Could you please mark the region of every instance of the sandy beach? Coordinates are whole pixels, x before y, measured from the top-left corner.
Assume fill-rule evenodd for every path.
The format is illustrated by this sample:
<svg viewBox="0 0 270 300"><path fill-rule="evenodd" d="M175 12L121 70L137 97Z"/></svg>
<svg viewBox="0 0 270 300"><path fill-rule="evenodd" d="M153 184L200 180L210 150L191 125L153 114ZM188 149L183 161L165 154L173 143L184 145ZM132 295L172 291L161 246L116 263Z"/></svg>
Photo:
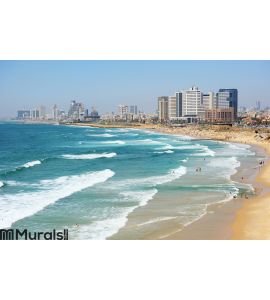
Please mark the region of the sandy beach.
<svg viewBox="0 0 270 300"><path fill-rule="evenodd" d="M145 237L148 239L270 239L270 162L269 158L270 154L270 134L264 131L250 128L240 128L221 126L204 126L204 125L180 127L170 127L150 124L148 125L143 124L139 126L133 126L137 128L156 131L168 134L185 135L203 139L208 139L247 144L253 146L256 152L260 151L265 158L263 167L256 166L244 171L243 170L234 175L233 180L240 181L243 176L246 183L252 184L255 189L255 196L245 199L238 198L225 203L215 204L209 206L205 215L197 221L184 228L177 227L177 223L175 219L160 221L154 226L159 226L158 233ZM137 219L147 213L147 206L130 214L128 224L129 226L135 223ZM124 232L120 232L110 238L116 239L127 238ZM109 125L98 125L98 127L113 127Z"/></svg>
<svg viewBox="0 0 270 300"><path fill-rule="evenodd" d="M249 177L249 182L256 188L256 195L247 201L238 201L238 208L232 207L232 203L225 204L219 208L214 206L214 214L204 220L203 218L191 227L175 236L171 236L171 238L180 238L189 239L191 238L208 239L212 238L217 239L239 239L253 240L270 239L270 162L269 158L270 154L270 143L269 139L265 139L265 135L252 129L233 130L232 128L225 129L212 129L204 130L202 127L198 126L194 128L176 128L172 130L165 128L161 131L176 134L184 134L197 137L228 141L254 145L263 149L267 158L263 166L256 171L253 176ZM221 224L227 214L229 214L227 221L231 222L231 226L226 226L226 222L220 227L225 230L219 229L211 230L211 220L218 216L218 222L212 221ZM204 232L209 232L201 235L194 236L191 232L198 232L197 230L205 226ZM233 200L232 202L237 202Z"/></svg>

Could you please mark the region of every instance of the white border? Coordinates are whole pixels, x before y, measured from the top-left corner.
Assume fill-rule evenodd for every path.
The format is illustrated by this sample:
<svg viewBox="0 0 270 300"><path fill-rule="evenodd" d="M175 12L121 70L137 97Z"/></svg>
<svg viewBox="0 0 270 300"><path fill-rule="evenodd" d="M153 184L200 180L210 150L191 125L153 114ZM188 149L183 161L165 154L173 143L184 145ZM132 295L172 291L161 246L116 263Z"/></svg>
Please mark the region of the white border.
<svg viewBox="0 0 270 300"><path fill-rule="evenodd" d="M171 0L139 0L135 1L121 0L76 0L49 0L45 1L27 0L0 0L0 59L270 59L269 16L268 0L248 1L191 0L187 1ZM270 294L268 278L270 246L269 242L205 241L110 241L28 242L18 241L16 242L0 242L1 266L0 264L1 299L137 299L259 299L269 299Z"/></svg>
<svg viewBox="0 0 270 300"><path fill-rule="evenodd" d="M49 0L45 1L27 0L0 1L0 23L1 37L0 58L5 59L268 59L270 55L269 30L269 16L268 1L264 0L250 1L242 1L228 0L224 1L210 0L191 0L187 1L171 0L164 1L158 0L139 0L135 1L119 0L75 0Z"/></svg>

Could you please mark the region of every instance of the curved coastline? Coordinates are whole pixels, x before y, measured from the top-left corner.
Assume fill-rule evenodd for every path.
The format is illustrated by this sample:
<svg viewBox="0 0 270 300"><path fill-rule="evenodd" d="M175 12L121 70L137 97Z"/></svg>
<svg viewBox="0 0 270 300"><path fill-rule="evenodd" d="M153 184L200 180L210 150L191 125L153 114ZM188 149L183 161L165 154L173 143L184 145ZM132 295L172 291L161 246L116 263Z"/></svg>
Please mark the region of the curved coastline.
<svg viewBox="0 0 270 300"><path fill-rule="evenodd" d="M240 177L245 177L244 182L252 185L255 189L255 195L249 199L234 199L230 201L222 203L217 203L208 205L206 213L183 229L179 230L173 230L175 223L173 225L173 220L161 220L163 225L172 232L158 236L148 236L147 239L245 239L270 239L270 222L268 218L270 211L270 207L269 203L270 197L270 185L269 181L270 175L270 145L269 141L258 141L252 130L243 130L246 132L237 131L237 132L225 130L223 131L205 130L198 126L196 127L173 128L161 126L152 126L141 126L140 129L154 131L172 135L183 135L188 137L233 143L238 143L250 145L255 152L265 157L265 165L260 169L254 166L255 172L252 169L244 173L242 166L237 169L237 173L232 176L232 179L241 182ZM110 238L117 239L117 233Z"/></svg>

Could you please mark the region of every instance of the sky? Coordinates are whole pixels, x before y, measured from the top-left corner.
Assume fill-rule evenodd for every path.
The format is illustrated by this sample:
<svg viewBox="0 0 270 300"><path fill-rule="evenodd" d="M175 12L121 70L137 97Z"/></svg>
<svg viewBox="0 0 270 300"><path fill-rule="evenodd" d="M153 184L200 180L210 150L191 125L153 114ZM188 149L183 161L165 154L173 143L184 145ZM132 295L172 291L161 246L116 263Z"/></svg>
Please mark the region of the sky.
<svg viewBox="0 0 270 300"><path fill-rule="evenodd" d="M255 106L255 101L261 101L262 106L270 106L270 61L187 61L179 61L167 60L151 61L147 60L143 61L132 60L128 61L105 60L85 61L46 61L0 61L0 118L16 116L16 111L20 109L33 109L41 105L45 105L49 111L54 104L67 111L71 100L75 100L84 103L86 108L94 107L101 113L116 111L119 104L138 105L138 109L142 110L148 113L157 111L157 97L174 95L176 91L189 88L194 85L199 87L201 91L206 93L210 91L217 92L219 88L238 88L239 106Z"/></svg>

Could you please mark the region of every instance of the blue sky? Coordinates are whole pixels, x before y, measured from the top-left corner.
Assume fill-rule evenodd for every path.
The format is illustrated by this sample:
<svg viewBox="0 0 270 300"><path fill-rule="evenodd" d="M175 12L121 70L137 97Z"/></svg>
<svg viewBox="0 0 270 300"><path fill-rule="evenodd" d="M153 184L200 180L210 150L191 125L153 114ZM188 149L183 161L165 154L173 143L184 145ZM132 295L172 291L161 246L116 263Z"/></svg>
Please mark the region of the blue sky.
<svg viewBox="0 0 270 300"><path fill-rule="evenodd" d="M260 100L263 106L270 105L270 61L170 61L165 61L0 61L0 100L1 106L0 117L6 117L15 116L18 109L33 108L42 104L50 109L55 104L66 110L73 99L85 103L85 107L95 106L100 113L115 111L118 104L137 104L139 108L147 112L152 112L156 110L157 97L163 95L173 95L175 91L188 88L193 85L198 86L203 92L216 91L220 88L237 88L239 92L239 105L253 106L257 100Z"/></svg>

